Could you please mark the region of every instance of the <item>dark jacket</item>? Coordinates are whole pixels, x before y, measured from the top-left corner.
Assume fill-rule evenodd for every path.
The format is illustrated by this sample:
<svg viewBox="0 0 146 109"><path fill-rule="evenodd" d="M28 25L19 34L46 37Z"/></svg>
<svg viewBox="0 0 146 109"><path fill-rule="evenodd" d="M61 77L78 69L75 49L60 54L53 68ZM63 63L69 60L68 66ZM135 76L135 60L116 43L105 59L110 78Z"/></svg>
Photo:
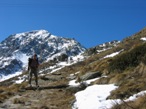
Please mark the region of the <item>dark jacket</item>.
<svg viewBox="0 0 146 109"><path fill-rule="evenodd" d="M38 58L35 60L33 58L29 58L28 61L28 70L31 68L38 68L39 65Z"/></svg>

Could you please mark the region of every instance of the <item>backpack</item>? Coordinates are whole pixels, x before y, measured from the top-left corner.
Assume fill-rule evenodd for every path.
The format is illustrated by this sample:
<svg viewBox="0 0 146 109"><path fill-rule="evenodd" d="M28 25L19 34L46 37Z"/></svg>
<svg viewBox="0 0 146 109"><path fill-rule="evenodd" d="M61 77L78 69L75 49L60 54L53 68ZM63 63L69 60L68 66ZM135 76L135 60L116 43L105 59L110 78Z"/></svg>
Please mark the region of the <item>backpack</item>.
<svg viewBox="0 0 146 109"><path fill-rule="evenodd" d="M31 63L32 62L32 58L29 58L28 61L28 71L30 69Z"/></svg>
<svg viewBox="0 0 146 109"><path fill-rule="evenodd" d="M28 66L30 66L33 59L31 58L29 58L28 61Z"/></svg>
<svg viewBox="0 0 146 109"><path fill-rule="evenodd" d="M28 68L37 67L39 65L38 58L37 58L35 62L32 58L29 58L28 61Z"/></svg>

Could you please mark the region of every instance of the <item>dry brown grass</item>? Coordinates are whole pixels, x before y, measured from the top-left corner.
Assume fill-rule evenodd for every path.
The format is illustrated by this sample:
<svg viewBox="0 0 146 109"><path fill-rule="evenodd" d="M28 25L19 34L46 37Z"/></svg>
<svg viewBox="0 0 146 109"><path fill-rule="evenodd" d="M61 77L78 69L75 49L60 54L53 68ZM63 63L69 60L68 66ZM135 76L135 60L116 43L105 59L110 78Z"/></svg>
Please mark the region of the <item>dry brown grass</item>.
<svg viewBox="0 0 146 109"><path fill-rule="evenodd" d="M130 105L134 106L133 105L140 109L146 109L146 95L145 95L141 97L139 97L135 102L134 100L133 104Z"/></svg>
<svg viewBox="0 0 146 109"><path fill-rule="evenodd" d="M12 96L13 96L21 90L19 89L26 86L26 83L24 83L20 85L19 84L15 84L7 86L0 86L0 92L1 90L0 97L0 102L2 102L6 99Z"/></svg>
<svg viewBox="0 0 146 109"><path fill-rule="evenodd" d="M93 84L101 84L115 83L120 87L115 90L115 92L114 90L108 98L115 99L124 99L146 89L145 84L146 86L146 66L140 62L135 66L132 66L128 67L121 72L121 71L116 70L116 72L113 72L109 70L109 62L113 60L116 57L109 59L107 59L99 60L103 57L114 52L119 51L124 48L124 52L131 51L135 48L137 48L143 44L141 44L143 41L140 40L141 37L145 37L146 35L146 28L140 32L139 32L131 37L124 39L121 44L120 44L116 47L110 50L108 50L102 53L93 55L88 59L86 60L86 64L85 66L81 68L79 76L86 73L90 71L99 71L107 75L108 73L108 77L104 77L92 83ZM144 106L139 108L138 106L140 103L141 102L144 100L141 98L142 101L139 100L139 103L136 105L137 104L132 102L127 103L131 105L133 103L134 107L138 107L138 108L135 109L145 109ZM131 108L124 105L121 106L113 109L131 109ZM144 45L145 47L145 44L142 45ZM131 64L133 64L132 62ZM129 58L130 60L130 57Z"/></svg>
<svg viewBox="0 0 146 109"><path fill-rule="evenodd" d="M91 83L92 84L108 84L110 80L110 77L103 77Z"/></svg>
<svg viewBox="0 0 146 109"><path fill-rule="evenodd" d="M124 73L120 74L116 74L115 76L111 77L110 81L108 82L110 83L114 84L113 83L119 86L119 85L123 84L122 83L126 78L126 74Z"/></svg>
<svg viewBox="0 0 146 109"><path fill-rule="evenodd" d="M13 100L13 104L25 104L25 100L27 99L20 98L22 99L18 98L16 98Z"/></svg>
<svg viewBox="0 0 146 109"><path fill-rule="evenodd" d="M104 56L105 58L105 56L110 54L124 49L124 51L126 51L131 50L129 49L136 47L134 46L138 46L141 42L139 39L135 40L131 40L131 36L130 38L127 38L121 43L116 47L113 48L105 51L98 54L95 54L90 57L86 60L84 61L85 65L86 66L81 67L81 73L83 73L83 74L90 71L100 71L106 74L108 74L110 72L108 68L109 66L110 60L111 62L113 58L109 59L111 58L106 59L102 59Z"/></svg>
<svg viewBox="0 0 146 109"><path fill-rule="evenodd" d="M116 79L116 81L119 86L119 88L115 89L117 90L112 91L111 95L107 98L118 99L124 99L129 97L132 96L132 95L144 90L146 90L145 83L146 85L146 81L145 79L146 75L141 77L142 76L134 77L133 75L133 77L129 75L123 74L124 75L120 75L116 76L110 80L112 81Z"/></svg>
<svg viewBox="0 0 146 109"><path fill-rule="evenodd" d="M135 101L127 101L129 102L122 101L124 102L120 104L116 103L114 105L111 109L146 109L146 95L138 97Z"/></svg>

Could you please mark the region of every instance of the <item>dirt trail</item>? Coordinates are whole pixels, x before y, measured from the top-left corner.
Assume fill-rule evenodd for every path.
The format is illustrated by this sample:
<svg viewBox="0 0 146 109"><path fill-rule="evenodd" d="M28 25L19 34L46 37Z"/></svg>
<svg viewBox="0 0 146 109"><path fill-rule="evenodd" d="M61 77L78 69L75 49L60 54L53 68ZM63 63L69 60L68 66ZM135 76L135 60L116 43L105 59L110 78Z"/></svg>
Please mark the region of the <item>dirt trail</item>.
<svg viewBox="0 0 146 109"><path fill-rule="evenodd" d="M13 96L12 96L4 101L3 103L0 103L0 109L71 109L71 104L74 98L73 94L68 91L67 89L68 85L68 81L70 81L66 78L70 75L68 75L64 73L62 74L49 74L44 76L40 78L39 79L39 85L40 85L39 89L36 89L34 84L36 84L32 80L33 88L31 88L27 86L24 87L19 89L19 91Z"/></svg>

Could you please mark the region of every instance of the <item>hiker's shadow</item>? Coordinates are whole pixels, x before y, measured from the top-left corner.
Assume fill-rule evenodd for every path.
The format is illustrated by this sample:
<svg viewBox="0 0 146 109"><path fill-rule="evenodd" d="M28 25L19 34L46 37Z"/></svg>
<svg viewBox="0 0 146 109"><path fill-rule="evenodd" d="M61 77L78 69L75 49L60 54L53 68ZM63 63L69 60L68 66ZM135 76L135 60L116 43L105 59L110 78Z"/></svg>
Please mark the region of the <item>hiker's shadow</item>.
<svg viewBox="0 0 146 109"><path fill-rule="evenodd" d="M68 85L64 84L65 85L61 85L51 86L46 86L34 87L27 87L24 89L29 90L41 90L54 89L59 89L68 87Z"/></svg>

